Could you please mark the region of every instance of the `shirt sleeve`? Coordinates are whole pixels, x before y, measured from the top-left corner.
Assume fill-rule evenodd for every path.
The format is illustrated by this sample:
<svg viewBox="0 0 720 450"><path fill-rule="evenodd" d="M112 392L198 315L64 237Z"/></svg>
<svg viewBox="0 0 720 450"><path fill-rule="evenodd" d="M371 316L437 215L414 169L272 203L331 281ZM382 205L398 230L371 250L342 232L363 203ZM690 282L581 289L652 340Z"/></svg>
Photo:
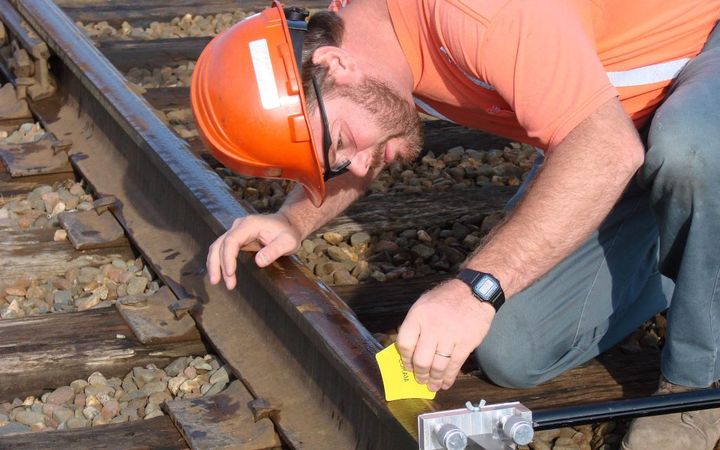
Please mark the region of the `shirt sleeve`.
<svg viewBox="0 0 720 450"><path fill-rule="evenodd" d="M531 138L535 138L551 148L563 140L572 129L589 116L601 105L618 94L616 90L610 83L595 49L591 30L586 29L578 11L574 9L571 2L560 0L512 0L505 3L488 21L479 45L474 64L467 68L476 72L481 79L485 79L512 108L520 124Z"/></svg>

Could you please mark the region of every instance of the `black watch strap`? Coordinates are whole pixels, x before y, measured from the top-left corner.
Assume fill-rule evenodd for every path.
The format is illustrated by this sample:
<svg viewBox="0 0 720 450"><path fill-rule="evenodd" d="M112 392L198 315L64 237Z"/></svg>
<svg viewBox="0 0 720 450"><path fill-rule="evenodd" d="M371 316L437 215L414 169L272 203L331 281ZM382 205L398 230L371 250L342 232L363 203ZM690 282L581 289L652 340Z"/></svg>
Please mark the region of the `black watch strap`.
<svg viewBox="0 0 720 450"><path fill-rule="evenodd" d="M489 303L498 311L505 301L505 295L499 282L494 276L490 274L469 269L463 269L458 274L456 278L466 283L470 288L473 295L481 301Z"/></svg>

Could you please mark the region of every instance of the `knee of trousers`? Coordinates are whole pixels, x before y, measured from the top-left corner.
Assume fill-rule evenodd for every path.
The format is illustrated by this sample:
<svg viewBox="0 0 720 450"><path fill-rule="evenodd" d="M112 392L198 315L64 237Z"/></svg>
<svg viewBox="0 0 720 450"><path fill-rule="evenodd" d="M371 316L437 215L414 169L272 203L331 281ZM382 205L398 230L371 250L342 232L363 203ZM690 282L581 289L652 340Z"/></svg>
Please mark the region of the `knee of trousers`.
<svg viewBox="0 0 720 450"><path fill-rule="evenodd" d="M493 337L492 332L475 351L475 357L484 375L497 385L510 388L526 388L534 386L547 380L542 375L542 371L537 369L535 363L536 357L533 353L531 343L519 336L505 339Z"/></svg>
<svg viewBox="0 0 720 450"><path fill-rule="evenodd" d="M717 126L702 110L680 110L680 106L672 103L663 105L659 108L650 127L648 138L648 146L644 164L640 171L640 181L657 192L676 192L688 194L690 199L699 194L711 192L711 187L720 186L720 132Z"/></svg>

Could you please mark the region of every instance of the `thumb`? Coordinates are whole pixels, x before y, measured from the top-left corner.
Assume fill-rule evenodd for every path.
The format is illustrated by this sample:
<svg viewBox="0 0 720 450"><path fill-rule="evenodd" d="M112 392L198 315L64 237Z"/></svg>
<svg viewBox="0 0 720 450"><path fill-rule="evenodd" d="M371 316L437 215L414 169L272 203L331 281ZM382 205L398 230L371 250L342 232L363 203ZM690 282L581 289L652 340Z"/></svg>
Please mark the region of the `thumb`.
<svg viewBox="0 0 720 450"><path fill-rule="evenodd" d="M298 246L296 240L286 234L280 234L256 253L255 260L257 265L262 268L269 265L281 256L288 255L294 252Z"/></svg>

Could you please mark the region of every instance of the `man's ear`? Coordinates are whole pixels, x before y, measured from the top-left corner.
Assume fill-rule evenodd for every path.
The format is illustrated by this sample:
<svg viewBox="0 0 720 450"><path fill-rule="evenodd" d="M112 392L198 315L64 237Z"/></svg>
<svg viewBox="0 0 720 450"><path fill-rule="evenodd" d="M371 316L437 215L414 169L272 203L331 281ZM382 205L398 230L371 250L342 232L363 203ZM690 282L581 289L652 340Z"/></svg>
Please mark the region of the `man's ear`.
<svg viewBox="0 0 720 450"><path fill-rule="evenodd" d="M350 84L360 80L362 78L356 61L352 54L341 48L333 46L324 46L316 49L312 58L313 63L326 66L330 77L337 83L342 84Z"/></svg>

